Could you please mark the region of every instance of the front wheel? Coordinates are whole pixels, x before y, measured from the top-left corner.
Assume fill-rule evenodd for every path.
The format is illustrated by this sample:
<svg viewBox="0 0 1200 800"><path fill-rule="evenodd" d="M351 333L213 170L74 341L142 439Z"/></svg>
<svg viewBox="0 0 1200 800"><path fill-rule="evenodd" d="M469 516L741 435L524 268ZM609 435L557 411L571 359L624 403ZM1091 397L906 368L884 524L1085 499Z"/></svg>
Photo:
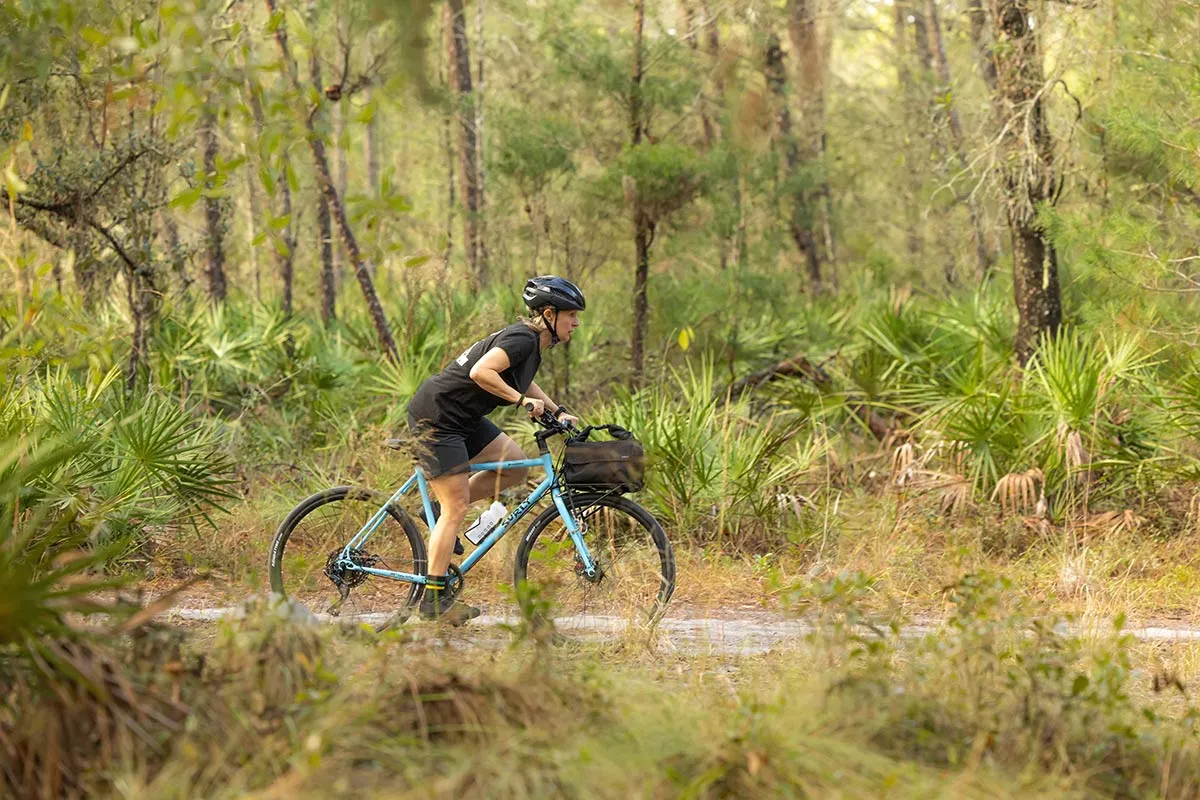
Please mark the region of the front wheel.
<svg viewBox="0 0 1200 800"><path fill-rule="evenodd" d="M524 586L546 602L557 616L601 616L653 622L661 616L675 588L675 563L672 549L662 527L646 509L625 497L607 495L577 495L567 501L583 531L583 538L598 568L596 576L587 576L556 505L545 510L533 521L518 547L514 567L514 582L520 595Z"/></svg>
<svg viewBox="0 0 1200 800"><path fill-rule="evenodd" d="M387 496L357 487L342 486L316 493L302 501L285 519L277 531L270 551L269 574L272 591L306 606L311 612L380 625L398 624L408 617L422 595L423 585L338 567L338 557L345 546L388 500ZM388 505L386 517L362 547L351 553L354 564L424 576L427 566L425 545L415 523L403 509Z"/></svg>

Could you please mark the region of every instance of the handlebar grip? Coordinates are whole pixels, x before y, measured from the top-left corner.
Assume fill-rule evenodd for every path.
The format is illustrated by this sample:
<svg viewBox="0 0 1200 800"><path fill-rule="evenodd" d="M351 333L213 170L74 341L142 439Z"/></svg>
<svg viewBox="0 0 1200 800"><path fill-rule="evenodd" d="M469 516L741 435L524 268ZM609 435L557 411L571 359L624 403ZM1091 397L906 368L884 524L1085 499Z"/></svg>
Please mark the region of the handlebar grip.
<svg viewBox="0 0 1200 800"><path fill-rule="evenodd" d="M528 412L533 413L532 412L534 408L534 404L531 402L529 402L525 404L524 403L524 407Z"/></svg>

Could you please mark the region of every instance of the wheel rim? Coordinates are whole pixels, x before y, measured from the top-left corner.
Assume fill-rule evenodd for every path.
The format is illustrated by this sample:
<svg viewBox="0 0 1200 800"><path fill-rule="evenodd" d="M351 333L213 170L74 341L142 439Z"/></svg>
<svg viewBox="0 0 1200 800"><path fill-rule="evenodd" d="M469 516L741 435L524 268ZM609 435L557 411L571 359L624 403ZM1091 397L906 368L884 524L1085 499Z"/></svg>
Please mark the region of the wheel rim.
<svg viewBox="0 0 1200 800"><path fill-rule="evenodd" d="M396 612L411 607L419 594L419 586L383 577L351 572L344 573L345 582L350 584L347 597L341 603L339 588L325 572L331 556L342 549L380 507L379 499L363 496L343 495L309 510L292 528L281 558L280 569L283 591L289 599L302 604L314 614L377 624L385 621ZM417 563L403 525L389 514L362 548L378 568L415 574L424 570L424 564Z"/></svg>
<svg viewBox="0 0 1200 800"><path fill-rule="evenodd" d="M648 621L660 615L669 593L668 566L647 525L621 509L599 504L577 514L584 529L584 540L602 575L589 578L584 572L575 548L561 519L555 518L542 530L530 550L524 577L540 607L555 617L607 617L630 621Z"/></svg>

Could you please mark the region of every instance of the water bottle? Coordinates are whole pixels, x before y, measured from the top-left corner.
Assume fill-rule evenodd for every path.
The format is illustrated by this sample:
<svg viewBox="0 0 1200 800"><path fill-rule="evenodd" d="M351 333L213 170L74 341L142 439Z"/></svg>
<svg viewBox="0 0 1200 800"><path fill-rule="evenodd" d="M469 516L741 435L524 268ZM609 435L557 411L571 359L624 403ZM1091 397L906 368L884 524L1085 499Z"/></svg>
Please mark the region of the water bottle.
<svg viewBox="0 0 1200 800"><path fill-rule="evenodd" d="M507 514L507 506L495 500L490 507L465 531L464 536L474 545L478 546L492 530Z"/></svg>

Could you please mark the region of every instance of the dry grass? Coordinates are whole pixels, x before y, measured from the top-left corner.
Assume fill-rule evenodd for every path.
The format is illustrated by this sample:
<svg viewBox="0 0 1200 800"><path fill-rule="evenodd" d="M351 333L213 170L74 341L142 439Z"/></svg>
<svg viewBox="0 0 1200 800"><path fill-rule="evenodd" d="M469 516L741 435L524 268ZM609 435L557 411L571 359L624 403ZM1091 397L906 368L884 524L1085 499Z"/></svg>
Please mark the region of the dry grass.
<svg viewBox="0 0 1200 800"><path fill-rule="evenodd" d="M1200 592L1200 526L1193 524L1200 501L1183 489L1164 507L1097 512L1057 523L1038 515L1043 481L1037 469L1006 476L998 487L994 505L972 503L968 484L961 476L922 470L919 453L901 448L895 452L893 477L906 476L902 485L884 493L831 490L822 495L820 504L803 504L778 518L774 548L739 554L711 548L680 546L676 532L677 587L672 603L673 613L719 617L745 609L780 610L788 587L804 579L855 571L870 576L888 597L910 615L934 615L942 610L941 589L965 572L989 571L1009 577L1015 590L1057 611L1096 617L1124 614L1133 619L1171 618L1200 623L1194 600ZM265 552L286 504L280 491L271 502L254 501L240 505L213 530L165 542L156 548L157 585L205 566L222 581L194 592L184 605L226 605L266 589ZM511 587L512 561L521 527L498 545L469 576L468 598L492 613L515 613Z"/></svg>
<svg viewBox="0 0 1200 800"><path fill-rule="evenodd" d="M989 616L966 620L962 638L909 645L888 641L874 656L838 634L806 646L748 659L690 656L626 642L551 648L520 644L504 652L456 648L449 660L444 641L297 626L265 608L223 626L217 638L189 643L187 659L203 658L204 670L185 672L178 704L191 712L186 732L149 722L161 749L156 760L81 763L79 788L103 797L107 787L122 797L296 798L350 796L427 797L704 797L780 796L999 797L1143 796L1152 786L1172 797L1190 797L1199 756L1174 721L1189 714L1191 686L1200 674L1200 646L1167 651L1140 645L1114 661L1108 636L1084 646L1043 633L1037 641L1022 636L1027 624L1009 598ZM1146 671L1112 675L1133 698L1096 693L1072 702L1062 688L1128 657ZM1016 654L1027 660L1040 685L1026 686ZM1156 710L1158 723L1136 715L1143 704ZM38 726L40 710L26 708L25 725ZM1026 724L1012 711L1023 706L1034 714ZM66 725L86 730L78 715L63 718ZM1127 723L1141 726L1134 739L1121 732Z"/></svg>

